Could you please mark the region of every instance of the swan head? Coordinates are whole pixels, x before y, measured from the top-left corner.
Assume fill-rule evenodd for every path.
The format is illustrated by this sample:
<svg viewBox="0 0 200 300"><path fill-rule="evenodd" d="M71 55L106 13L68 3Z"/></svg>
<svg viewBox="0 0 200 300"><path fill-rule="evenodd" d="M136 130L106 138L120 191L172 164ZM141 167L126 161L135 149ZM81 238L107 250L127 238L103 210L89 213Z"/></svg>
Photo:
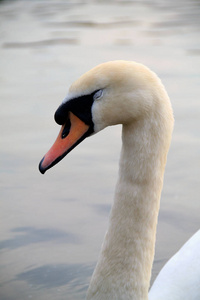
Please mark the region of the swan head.
<svg viewBox="0 0 200 300"><path fill-rule="evenodd" d="M108 126L119 124L127 124L144 117L154 111L159 102L168 98L164 88L157 76L145 66L134 62L122 61L111 61L97 66L83 75L71 85L67 96L59 107L55 113L55 121L62 126L59 134L55 142L52 147L42 159L39 166L39 170L43 173L57 163L77 145L87 137L98 132Z"/></svg>

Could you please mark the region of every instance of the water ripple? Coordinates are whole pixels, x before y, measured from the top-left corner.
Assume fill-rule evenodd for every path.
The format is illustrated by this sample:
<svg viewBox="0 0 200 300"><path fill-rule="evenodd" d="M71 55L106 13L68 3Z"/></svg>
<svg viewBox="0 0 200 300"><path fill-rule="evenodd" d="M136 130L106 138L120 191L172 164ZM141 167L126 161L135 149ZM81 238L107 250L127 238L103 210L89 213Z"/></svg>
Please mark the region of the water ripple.
<svg viewBox="0 0 200 300"><path fill-rule="evenodd" d="M17 233L13 238L0 241L0 249L4 249L8 248L11 249L15 249L35 243L47 242L52 241L56 241L62 243L69 243L76 244L80 242L80 240L78 236L74 234L64 231L53 228L40 228L40 229L32 227L18 227L14 229L11 231Z"/></svg>

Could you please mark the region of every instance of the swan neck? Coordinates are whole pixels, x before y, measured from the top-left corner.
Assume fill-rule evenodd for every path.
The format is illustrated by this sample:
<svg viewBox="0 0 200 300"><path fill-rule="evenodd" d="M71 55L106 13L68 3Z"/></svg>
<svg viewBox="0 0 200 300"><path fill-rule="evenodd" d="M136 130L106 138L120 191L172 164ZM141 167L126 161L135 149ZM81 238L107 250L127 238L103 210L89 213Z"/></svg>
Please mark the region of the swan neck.
<svg viewBox="0 0 200 300"><path fill-rule="evenodd" d="M145 120L139 122L123 126L122 135L122 147L119 170L119 177L116 187L114 201L111 213L108 231L105 237L101 253L88 290L88 300L103 300L107 299L112 300L116 299L123 300L147 300L153 260L157 220L161 192L163 181L164 168L166 161L166 152L162 153L163 148L159 141L159 137L152 136L151 132L153 132Z"/></svg>

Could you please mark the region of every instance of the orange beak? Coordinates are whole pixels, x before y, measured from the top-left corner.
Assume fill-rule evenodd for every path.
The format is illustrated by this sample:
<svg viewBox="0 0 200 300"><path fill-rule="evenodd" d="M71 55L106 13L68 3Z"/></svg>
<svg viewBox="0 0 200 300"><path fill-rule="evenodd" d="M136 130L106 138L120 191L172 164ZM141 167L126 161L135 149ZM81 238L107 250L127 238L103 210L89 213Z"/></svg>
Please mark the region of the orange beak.
<svg viewBox="0 0 200 300"><path fill-rule="evenodd" d="M69 112L69 118L70 124L66 124L62 125L61 129L57 138L55 142L48 152L46 154L41 161L39 165L39 169L42 174L44 174L46 170L50 168L56 164L66 155L77 145L84 139L88 136L89 128L89 126L87 125L75 115L71 112ZM65 127L70 127L68 128Z"/></svg>

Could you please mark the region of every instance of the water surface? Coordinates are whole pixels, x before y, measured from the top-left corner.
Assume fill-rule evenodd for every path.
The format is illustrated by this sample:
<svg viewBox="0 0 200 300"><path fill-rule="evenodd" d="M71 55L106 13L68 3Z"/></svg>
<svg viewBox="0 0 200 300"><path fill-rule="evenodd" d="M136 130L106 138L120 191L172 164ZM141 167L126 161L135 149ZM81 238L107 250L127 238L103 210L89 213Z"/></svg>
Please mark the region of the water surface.
<svg viewBox="0 0 200 300"><path fill-rule="evenodd" d="M160 76L167 89L173 105L176 123L167 165L159 218L155 260L152 281L165 262L199 227L200 205L199 201L200 187L199 183L200 173L200 91L199 87L200 71L200 39L199 35L200 19L200 1L166 1L71 1L2 1L0 5L0 33L1 39L0 56L1 64L0 87L1 103L0 116L1 138L1 191L0 280L0 300L55 299L84 299L91 274L95 265L107 225L118 169L118 161L121 143L121 127L117 126L106 130L86 140L59 164L42 176L37 167L40 160L52 144L59 130L53 119L54 112L67 93L69 85L83 73L101 62L118 59L133 60L146 64Z"/></svg>

